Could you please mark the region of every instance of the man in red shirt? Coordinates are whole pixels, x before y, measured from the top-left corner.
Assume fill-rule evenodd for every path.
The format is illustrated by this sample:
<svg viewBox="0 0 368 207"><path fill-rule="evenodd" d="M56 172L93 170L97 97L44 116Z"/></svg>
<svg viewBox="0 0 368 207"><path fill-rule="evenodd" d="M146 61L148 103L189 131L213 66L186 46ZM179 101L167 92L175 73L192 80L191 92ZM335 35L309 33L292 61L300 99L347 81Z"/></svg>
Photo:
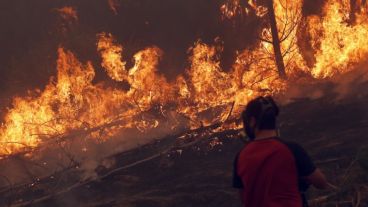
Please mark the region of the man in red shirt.
<svg viewBox="0 0 368 207"><path fill-rule="evenodd" d="M328 184L322 172L316 168L311 159L303 148L296 143L284 142L278 136L276 125L276 120L279 113L279 108L271 97L259 97L249 102L242 116L245 131L250 141L241 151L237 156L234 165L234 175L233 186L240 189L240 194L244 207L300 207L308 205L304 195L310 184L318 188L326 188Z"/></svg>

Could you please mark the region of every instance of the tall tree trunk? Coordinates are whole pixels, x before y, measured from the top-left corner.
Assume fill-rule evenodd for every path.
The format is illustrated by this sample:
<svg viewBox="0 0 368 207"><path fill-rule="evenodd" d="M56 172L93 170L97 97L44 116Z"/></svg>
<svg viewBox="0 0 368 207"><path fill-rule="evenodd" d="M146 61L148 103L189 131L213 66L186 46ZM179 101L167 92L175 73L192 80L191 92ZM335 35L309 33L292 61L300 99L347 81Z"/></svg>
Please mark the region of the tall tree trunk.
<svg viewBox="0 0 368 207"><path fill-rule="evenodd" d="M267 6L269 19L271 28L272 38L272 42L274 50L275 58L276 65L280 76L281 78L285 79L287 78L285 70L285 67L282 54L281 51L280 40L279 38L277 25L276 20L275 13L273 5L273 0L267 0Z"/></svg>
<svg viewBox="0 0 368 207"><path fill-rule="evenodd" d="M349 19L349 23L350 25L354 25L356 21L356 13L358 9L356 0L350 0L350 8Z"/></svg>

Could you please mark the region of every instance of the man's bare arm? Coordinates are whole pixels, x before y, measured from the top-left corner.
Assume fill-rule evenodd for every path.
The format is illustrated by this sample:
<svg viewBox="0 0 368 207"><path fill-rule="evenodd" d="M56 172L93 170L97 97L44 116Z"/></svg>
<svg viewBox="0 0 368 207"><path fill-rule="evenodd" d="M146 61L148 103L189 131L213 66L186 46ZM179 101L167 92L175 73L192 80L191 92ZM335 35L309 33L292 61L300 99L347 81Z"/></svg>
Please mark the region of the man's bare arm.
<svg viewBox="0 0 368 207"><path fill-rule="evenodd" d="M312 174L306 177L306 180L315 187L319 189L325 189L329 187L330 186L325 176L320 169L317 168Z"/></svg>

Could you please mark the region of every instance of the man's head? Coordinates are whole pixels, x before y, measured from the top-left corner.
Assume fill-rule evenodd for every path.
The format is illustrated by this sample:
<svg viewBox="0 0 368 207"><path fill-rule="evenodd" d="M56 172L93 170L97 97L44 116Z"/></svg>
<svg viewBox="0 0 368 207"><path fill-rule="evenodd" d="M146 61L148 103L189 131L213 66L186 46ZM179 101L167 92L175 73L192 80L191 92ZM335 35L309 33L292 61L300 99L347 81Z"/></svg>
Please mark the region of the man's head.
<svg viewBox="0 0 368 207"><path fill-rule="evenodd" d="M268 96L266 97L259 97L250 101L247 105L245 110L242 114L242 117L245 131L249 139L253 140L256 138L256 134L261 131L268 130L276 130L276 120L279 113L279 109L272 97Z"/></svg>

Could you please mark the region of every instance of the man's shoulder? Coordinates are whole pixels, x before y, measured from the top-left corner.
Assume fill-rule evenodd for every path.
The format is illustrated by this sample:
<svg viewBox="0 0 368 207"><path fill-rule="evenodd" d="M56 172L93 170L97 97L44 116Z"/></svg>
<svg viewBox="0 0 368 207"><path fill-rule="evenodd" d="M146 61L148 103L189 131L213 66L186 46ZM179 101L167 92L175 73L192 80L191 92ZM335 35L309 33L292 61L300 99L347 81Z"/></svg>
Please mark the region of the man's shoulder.
<svg viewBox="0 0 368 207"><path fill-rule="evenodd" d="M290 141L286 141L282 139L278 138L277 137L277 141L282 145L283 145L282 149L286 150L293 155L293 156L296 160L298 163L300 160L304 160L309 159L309 156L305 149L298 143L296 142Z"/></svg>
<svg viewBox="0 0 368 207"><path fill-rule="evenodd" d="M296 162L297 168L300 176L307 176L311 174L316 168L311 158L305 149L299 144L295 142L286 141L282 141L288 148L292 153Z"/></svg>
<svg viewBox="0 0 368 207"><path fill-rule="evenodd" d="M283 142L277 138L272 138L265 140L263 140L253 141L249 143L239 152L238 157L249 157L249 156L253 158L256 157L267 157L281 153L286 154L290 154L290 151L288 145L287 145Z"/></svg>
<svg viewBox="0 0 368 207"><path fill-rule="evenodd" d="M299 143L291 141L287 141L283 139L279 138L277 138L278 141L284 145L294 153L300 151L300 150L304 151L304 149Z"/></svg>

